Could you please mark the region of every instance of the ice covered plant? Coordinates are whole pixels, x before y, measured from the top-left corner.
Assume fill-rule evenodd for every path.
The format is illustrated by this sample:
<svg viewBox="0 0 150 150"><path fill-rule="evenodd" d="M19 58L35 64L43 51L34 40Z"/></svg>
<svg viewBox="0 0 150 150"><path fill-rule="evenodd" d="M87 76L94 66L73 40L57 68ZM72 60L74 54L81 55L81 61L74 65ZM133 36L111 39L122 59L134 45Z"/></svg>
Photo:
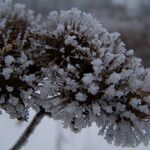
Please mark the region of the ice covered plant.
<svg viewBox="0 0 150 150"><path fill-rule="evenodd" d="M60 14L55 11L51 12L50 13L46 21L35 30L36 36L33 41L33 48L31 51L33 62L42 68L42 72L45 76L45 77L37 89L33 99L31 99L34 108L37 110L42 107L47 112L51 114L54 119L59 119L63 121L64 127L70 127L74 132L78 132L82 129L88 126L95 122L100 129L99 134L103 135L108 142L120 146L135 147L141 143L148 144L150 139L150 90L150 70L143 67L141 63L141 59L134 57L133 50L127 50L118 33L110 33L94 18L90 14L84 13L74 8L67 11L61 11Z"/></svg>
<svg viewBox="0 0 150 150"><path fill-rule="evenodd" d="M141 63L141 59L134 57L133 50L126 50L125 45L120 38L119 33L110 33L102 26L100 22L93 18L90 14L84 13L74 8L70 10L58 13L54 11L50 13L46 21L42 24L32 23L32 27L29 26L32 21L31 12L26 12L21 5L10 6L0 0L0 60L1 64L0 69L0 85L1 89L0 94L0 106L8 112L13 117L22 119L26 114L27 107L33 107L38 113L29 126L11 150L17 150L24 144L35 127L46 113L54 119L62 120L65 127L70 127L74 132L78 132L95 122L100 130L99 134L103 135L108 142L119 146L134 147L143 142L146 146L150 139L150 75L150 70L143 67ZM38 86L32 86L37 84L38 80Z"/></svg>
<svg viewBox="0 0 150 150"><path fill-rule="evenodd" d="M33 63L30 59L26 54L26 50L30 48L29 35L29 31L31 22L32 22L34 17L33 16L32 11L26 11L24 5L20 4L16 4L14 5L13 6L12 1L6 0L7 1L0 0L0 108L4 109L8 113L9 113L12 118L14 118L26 120L28 115L27 107L23 100L24 100L27 95L26 93L31 94L32 90L32 85L34 81L35 83L35 76L33 68Z"/></svg>

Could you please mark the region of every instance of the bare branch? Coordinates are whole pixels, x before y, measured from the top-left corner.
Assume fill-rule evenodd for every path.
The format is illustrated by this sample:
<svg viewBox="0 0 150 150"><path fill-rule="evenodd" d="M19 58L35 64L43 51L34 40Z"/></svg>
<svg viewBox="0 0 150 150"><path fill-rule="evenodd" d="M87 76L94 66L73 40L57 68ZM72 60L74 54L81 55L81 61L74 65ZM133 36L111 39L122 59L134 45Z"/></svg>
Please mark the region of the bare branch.
<svg viewBox="0 0 150 150"><path fill-rule="evenodd" d="M18 140L10 150L18 150L24 145L25 145L29 137L33 132L36 127L40 122L41 120L44 116L45 115L43 111L41 111L37 113L29 125L21 136Z"/></svg>

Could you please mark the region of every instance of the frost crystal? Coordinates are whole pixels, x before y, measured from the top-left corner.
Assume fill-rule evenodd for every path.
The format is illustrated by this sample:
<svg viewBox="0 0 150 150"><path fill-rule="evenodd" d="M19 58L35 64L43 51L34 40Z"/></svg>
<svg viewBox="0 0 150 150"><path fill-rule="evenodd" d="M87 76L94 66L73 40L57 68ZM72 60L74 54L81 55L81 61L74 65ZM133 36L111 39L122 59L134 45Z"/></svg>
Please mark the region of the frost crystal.
<svg viewBox="0 0 150 150"><path fill-rule="evenodd" d="M86 101L87 97L86 95L80 92L75 95L76 100L83 102Z"/></svg>

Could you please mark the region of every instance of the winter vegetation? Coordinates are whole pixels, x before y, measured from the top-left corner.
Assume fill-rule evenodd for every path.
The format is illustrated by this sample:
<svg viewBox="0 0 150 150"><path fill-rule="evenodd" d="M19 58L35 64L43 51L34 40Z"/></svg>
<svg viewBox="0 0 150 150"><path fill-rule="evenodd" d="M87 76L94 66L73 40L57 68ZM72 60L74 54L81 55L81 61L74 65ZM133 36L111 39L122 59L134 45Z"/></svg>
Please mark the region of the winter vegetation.
<svg viewBox="0 0 150 150"><path fill-rule="evenodd" d="M95 122L99 130L99 135L102 135L108 143L123 147L135 147L142 143L146 146L149 144L150 138L150 69L143 66L140 58L135 57L133 49L127 49L125 44L121 39L119 33L111 33L102 25L100 21L96 20L91 14L83 12L75 8L68 10L63 10L59 12L55 11L51 11L47 17L43 22L41 15L35 15L32 10L27 10L23 4L15 4L10 0L0 0L0 109L4 110L9 114L11 118L26 121L29 117L29 109L32 108L37 113L29 126L11 150L16 150L22 147L34 129L45 115L49 116L55 120L60 120L65 128L69 128L75 133L79 132L83 129L91 126Z"/></svg>
<svg viewBox="0 0 150 150"><path fill-rule="evenodd" d="M0 102L1 108L5 109L10 115L12 118L16 118L26 120L28 116L27 107L26 109L26 104L22 101L26 95L23 93L26 91L31 91L33 87L32 85L33 79L35 74L32 74L32 67L33 63L29 57L27 57L26 52L30 47L29 40L29 32L31 24L33 20L33 16L32 11L25 11L25 6L20 4L18 4L12 5L12 1L0 1L0 65L0 94L1 98Z"/></svg>

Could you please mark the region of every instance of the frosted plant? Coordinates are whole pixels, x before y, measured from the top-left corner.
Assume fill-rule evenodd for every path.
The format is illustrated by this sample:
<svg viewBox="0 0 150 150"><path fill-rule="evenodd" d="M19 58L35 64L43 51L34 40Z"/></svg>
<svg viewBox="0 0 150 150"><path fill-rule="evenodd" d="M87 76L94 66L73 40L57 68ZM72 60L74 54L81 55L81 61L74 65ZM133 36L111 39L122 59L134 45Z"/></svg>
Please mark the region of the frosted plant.
<svg viewBox="0 0 150 150"><path fill-rule="evenodd" d="M34 30L37 35L33 44L33 49L31 50L33 62L42 68L42 73L46 76L37 88L33 99L31 100L34 108L37 110L42 107L47 112L51 114L54 119L58 119L63 121L64 127L70 127L75 133L86 127L91 126L94 121L100 129L99 134L103 135L108 142L120 146L125 146L134 147L143 142L146 146L150 139L150 119L150 70L143 67L141 63L141 59L134 57L133 50L126 50L125 45L120 38L119 33L110 33L102 26L100 22L95 19L89 14L83 13L75 8L67 11L61 11L60 15L56 11L50 12L46 22L38 26L38 31Z"/></svg>
<svg viewBox="0 0 150 150"><path fill-rule="evenodd" d="M67 11L61 11L60 14L55 11L51 12L44 23L39 24L39 18L35 19L32 11L26 11L24 5L18 4L12 5L12 1L4 1L0 0L0 107L8 112L12 118L27 119L29 106L33 108L38 112L29 126L11 150L18 150L27 140L29 136L45 114L57 120L62 120L65 127L70 127L74 132L78 132L95 122L100 129L99 134L103 135L108 142L119 146L134 147L143 142L146 146L150 139L150 74L150 70L143 67L141 63L141 59L134 57L133 50L126 50L125 45L120 38L119 33L110 33L94 18L89 14L83 13L75 8Z"/></svg>
<svg viewBox="0 0 150 150"><path fill-rule="evenodd" d="M26 50L30 47L29 37L29 33L30 25L34 18L33 16L33 12L31 11L27 11L25 10L25 6L21 4L17 4L13 5L11 1L5 0L7 1L0 0L0 108L4 109L8 113L9 113L12 118L23 119L27 119L28 114L27 107L23 100L27 97L27 93L29 95L33 92L32 83L36 81L34 80L36 79L33 68L33 63L30 59L26 54Z"/></svg>

